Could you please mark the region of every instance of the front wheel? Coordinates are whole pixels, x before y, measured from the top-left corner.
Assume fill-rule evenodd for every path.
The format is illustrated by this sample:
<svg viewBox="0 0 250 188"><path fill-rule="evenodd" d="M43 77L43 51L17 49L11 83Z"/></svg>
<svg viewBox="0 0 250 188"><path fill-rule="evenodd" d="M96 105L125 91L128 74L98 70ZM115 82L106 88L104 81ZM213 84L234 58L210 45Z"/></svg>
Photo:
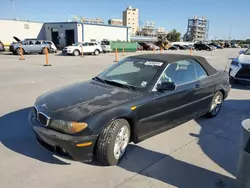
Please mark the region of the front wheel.
<svg viewBox="0 0 250 188"><path fill-rule="evenodd" d="M17 48L15 52L16 55L21 55L21 49L19 48ZM22 54L24 54L24 50L22 48Z"/></svg>
<svg viewBox="0 0 250 188"><path fill-rule="evenodd" d="M94 53L94 55L97 55L95 56L99 55L100 51L99 50L95 50Z"/></svg>
<svg viewBox="0 0 250 188"><path fill-rule="evenodd" d="M74 56L79 56L80 52L78 50L74 50L73 53Z"/></svg>
<svg viewBox="0 0 250 188"><path fill-rule="evenodd" d="M211 103L209 112L205 115L209 118L211 118L217 116L217 114L218 114L220 110L224 99L223 100L223 96L222 92L218 91L217 91L213 98Z"/></svg>
<svg viewBox="0 0 250 188"><path fill-rule="evenodd" d="M117 164L120 159L121 159L125 152L129 142L130 142L130 134L131 134L130 130L130 126L128 122L124 119L116 119L107 125L100 134L99 138L97 143L96 154L98 160L105 165L107 165L112 166Z"/></svg>

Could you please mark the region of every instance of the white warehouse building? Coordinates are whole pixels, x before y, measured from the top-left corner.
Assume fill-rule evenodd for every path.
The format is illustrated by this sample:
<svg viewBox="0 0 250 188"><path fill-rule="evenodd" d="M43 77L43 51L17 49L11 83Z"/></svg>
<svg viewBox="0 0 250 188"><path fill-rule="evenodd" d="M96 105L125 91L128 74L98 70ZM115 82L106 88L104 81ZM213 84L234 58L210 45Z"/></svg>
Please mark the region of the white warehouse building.
<svg viewBox="0 0 250 188"><path fill-rule="evenodd" d="M129 30L131 28L124 26L119 26L100 24L85 23L71 22L61 22L57 23L46 23L44 24L45 32L46 39L52 41L56 44L62 46L67 46L72 44L72 43L84 41L101 41L105 39L110 40L117 41L117 40L129 42L130 41Z"/></svg>
<svg viewBox="0 0 250 188"><path fill-rule="evenodd" d="M130 27L124 26L120 26L101 24L86 23L72 22L61 22L41 23L25 21L13 20L0 20L0 26L1 30L0 35L0 40L5 44L10 44L13 40L14 35L22 40L26 38L35 38L45 40L50 40L54 42L58 47L63 47L77 42L88 41L101 41L105 39L115 41L124 41L129 42L130 40L129 31L130 33Z"/></svg>

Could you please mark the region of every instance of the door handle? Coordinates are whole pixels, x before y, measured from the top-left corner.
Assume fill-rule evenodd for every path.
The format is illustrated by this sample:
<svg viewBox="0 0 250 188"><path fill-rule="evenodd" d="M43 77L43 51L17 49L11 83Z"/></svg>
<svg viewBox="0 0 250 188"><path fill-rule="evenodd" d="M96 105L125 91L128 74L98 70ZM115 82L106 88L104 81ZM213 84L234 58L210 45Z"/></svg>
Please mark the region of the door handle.
<svg viewBox="0 0 250 188"><path fill-rule="evenodd" d="M195 89L197 89L201 88L201 85L200 84L196 84L195 87Z"/></svg>

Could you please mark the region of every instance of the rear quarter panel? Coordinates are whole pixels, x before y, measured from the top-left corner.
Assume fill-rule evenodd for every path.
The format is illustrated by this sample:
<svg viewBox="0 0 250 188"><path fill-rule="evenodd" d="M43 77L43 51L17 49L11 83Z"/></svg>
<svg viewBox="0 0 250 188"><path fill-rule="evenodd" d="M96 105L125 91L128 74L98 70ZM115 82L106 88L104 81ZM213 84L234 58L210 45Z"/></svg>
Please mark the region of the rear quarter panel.
<svg viewBox="0 0 250 188"><path fill-rule="evenodd" d="M228 72L224 71L218 71L218 72L215 76L215 81L214 79L215 85L215 91L222 91L223 95L224 95L224 99L226 99L229 93L231 86L229 82L229 76Z"/></svg>

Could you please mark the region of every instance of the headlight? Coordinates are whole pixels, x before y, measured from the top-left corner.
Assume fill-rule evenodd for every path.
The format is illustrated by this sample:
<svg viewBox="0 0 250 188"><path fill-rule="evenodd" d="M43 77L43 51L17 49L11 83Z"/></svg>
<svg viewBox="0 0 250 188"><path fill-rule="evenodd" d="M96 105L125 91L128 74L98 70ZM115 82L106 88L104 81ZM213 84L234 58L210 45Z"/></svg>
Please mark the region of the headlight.
<svg viewBox="0 0 250 188"><path fill-rule="evenodd" d="M55 129L60 130L67 133L77 133L87 128L88 124L83 122L69 122L61 120L52 120L52 121L50 125L51 127Z"/></svg>
<svg viewBox="0 0 250 188"><path fill-rule="evenodd" d="M239 67L239 63L235 61L233 61L232 60L231 65Z"/></svg>

